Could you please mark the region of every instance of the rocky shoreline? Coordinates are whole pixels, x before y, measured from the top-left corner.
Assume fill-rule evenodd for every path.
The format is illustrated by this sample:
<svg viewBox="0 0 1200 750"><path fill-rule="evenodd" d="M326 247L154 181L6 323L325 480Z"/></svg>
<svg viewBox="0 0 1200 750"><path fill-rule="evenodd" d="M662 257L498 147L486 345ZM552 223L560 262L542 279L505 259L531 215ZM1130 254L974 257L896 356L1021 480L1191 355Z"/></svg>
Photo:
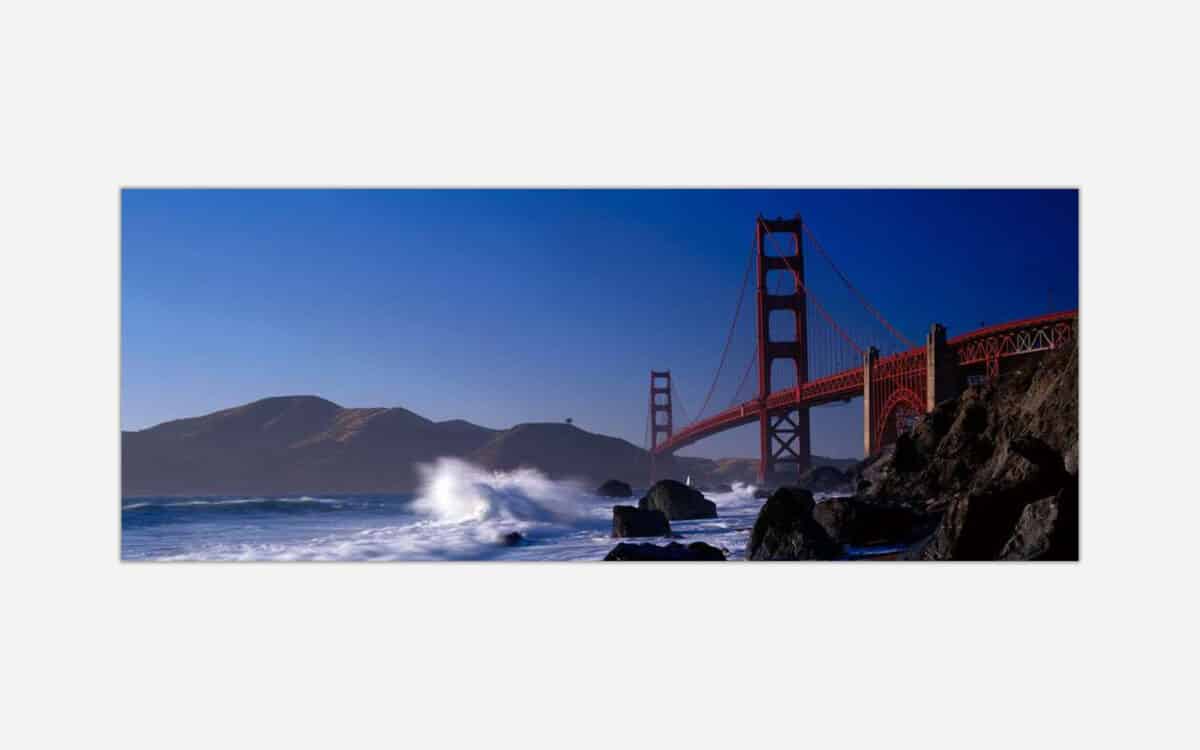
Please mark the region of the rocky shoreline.
<svg viewBox="0 0 1200 750"><path fill-rule="evenodd" d="M829 466L809 471L796 486L778 488L768 494L751 532L747 560L849 560L851 548L878 548L884 553L858 559L941 560L1078 560L1078 350L1074 347L1055 352L986 384L970 386L957 397L939 404L888 450L844 473ZM670 536L670 519L715 517L717 508L699 492L669 479L655 484L637 506L614 507L614 537ZM620 543L605 560L716 560L720 551L701 543L667 545ZM812 493L844 490L847 495L816 501Z"/></svg>

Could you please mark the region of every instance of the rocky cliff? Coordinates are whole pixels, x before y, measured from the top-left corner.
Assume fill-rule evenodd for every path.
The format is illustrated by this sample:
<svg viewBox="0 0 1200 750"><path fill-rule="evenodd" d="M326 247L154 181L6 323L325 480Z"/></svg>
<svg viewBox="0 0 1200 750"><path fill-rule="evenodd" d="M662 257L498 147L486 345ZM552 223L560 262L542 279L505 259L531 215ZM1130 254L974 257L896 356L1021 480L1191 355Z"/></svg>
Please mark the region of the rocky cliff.
<svg viewBox="0 0 1200 750"><path fill-rule="evenodd" d="M930 539L915 548L911 556L928 560L965 559L1078 559L1078 352L1076 347L1049 354L986 385L970 387L958 397L939 405L921 420L910 434L900 436L893 450L861 470L863 499L879 503L903 506L923 514L941 513L941 520Z"/></svg>

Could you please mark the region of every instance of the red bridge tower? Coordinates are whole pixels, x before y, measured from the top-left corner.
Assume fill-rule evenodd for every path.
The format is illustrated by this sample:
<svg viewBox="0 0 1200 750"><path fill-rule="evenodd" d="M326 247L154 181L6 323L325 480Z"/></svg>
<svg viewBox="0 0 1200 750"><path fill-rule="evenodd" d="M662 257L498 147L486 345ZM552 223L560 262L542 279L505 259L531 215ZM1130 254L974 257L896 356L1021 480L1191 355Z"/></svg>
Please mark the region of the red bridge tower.
<svg viewBox="0 0 1200 750"><path fill-rule="evenodd" d="M673 435L673 411L671 375L670 371L652 371L650 373L650 402L649 406L650 426L650 466L651 482L656 481L656 448L661 444L670 440ZM664 414L664 419L660 421L659 414ZM659 435L665 436L660 440Z"/></svg>
<svg viewBox="0 0 1200 750"><path fill-rule="evenodd" d="M767 409L767 401L772 389L772 363L779 358L794 362L796 392L798 397L802 385L808 382L807 301L804 281L803 236L803 219L798 215L793 219L766 219L758 217L756 224L757 270L757 325L760 416L760 455L759 482L793 480L810 466L810 416L808 407L789 407L773 413ZM794 314L794 338L775 341L771 336L771 311L787 311ZM767 282L770 271L791 272L794 281L793 292L785 294L769 294ZM782 234L790 237L790 253L771 255L765 251L771 234Z"/></svg>

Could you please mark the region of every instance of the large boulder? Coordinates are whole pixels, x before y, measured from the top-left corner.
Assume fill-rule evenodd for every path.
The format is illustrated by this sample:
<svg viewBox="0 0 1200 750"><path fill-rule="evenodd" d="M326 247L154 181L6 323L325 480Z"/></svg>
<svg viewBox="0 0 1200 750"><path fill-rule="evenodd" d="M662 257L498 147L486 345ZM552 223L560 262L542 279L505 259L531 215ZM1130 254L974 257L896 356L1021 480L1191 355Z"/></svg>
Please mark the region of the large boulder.
<svg viewBox="0 0 1200 750"><path fill-rule="evenodd" d="M657 510L644 510L631 506L619 505L613 507L613 537L649 537L670 536L671 532L669 522L665 514Z"/></svg>
<svg viewBox="0 0 1200 750"><path fill-rule="evenodd" d="M602 484L596 491L597 495L602 497L621 498L632 497L632 489L630 485L624 482L614 479L610 479Z"/></svg>
<svg viewBox="0 0 1200 750"><path fill-rule="evenodd" d="M719 549L702 542L695 542L688 545L673 542L665 546L659 546L647 543L638 544L620 543L609 552L603 560L607 561L725 561L725 554Z"/></svg>
<svg viewBox="0 0 1200 750"><path fill-rule="evenodd" d="M863 499L850 497L836 497L817 503L813 511L813 518L833 539L842 544L859 547L886 545L901 545L910 544L929 535L933 530L939 518L935 515L923 515L903 507L871 502Z"/></svg>
<svg viewBox="0 0 1200 750"><path fill-rule="evenodd" d="M646 496L639 501L638 508L644 510L661 510L669 520L685 520L717 517L716 504L706 499L699 491L673 480L660 480L649 489Z"/></svg>
<svg viewBox="0 0 1200 750"><path fill-rule="evenodd" d="M841 556L842 548L813 517L815 505L811 492L798 488L780 488L765 502L753 526L746 554L747 560L831 560Z"/></svg>

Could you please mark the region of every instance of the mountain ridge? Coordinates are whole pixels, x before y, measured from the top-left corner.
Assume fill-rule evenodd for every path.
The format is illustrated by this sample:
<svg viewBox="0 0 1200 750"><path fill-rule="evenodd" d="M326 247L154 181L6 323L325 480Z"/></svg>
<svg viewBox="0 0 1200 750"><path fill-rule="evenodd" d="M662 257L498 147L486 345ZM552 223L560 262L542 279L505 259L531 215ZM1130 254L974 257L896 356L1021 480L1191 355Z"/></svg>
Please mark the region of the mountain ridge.
<svg viewBox="0 0 1200 750"><path fill-rule="evenodd" d="M647 451L623 439L589 432L571 424L555 422L527 422L504 429L487 428L459 418L436 422L402 407L347 408L316 395L269 397L203 415L170 420L141 430L122 431L122 497L315 494L377 494L415 491L421 481L417 467L443 457L456 457L495 471L532 467L555 479L574 478L597 483L613 477L636 483L650 473ZM676 457L677 469L701 482L750 481L755 463L752 459L711 459ZM813 458L815 463L850 464L853 460Z"/></svg>

